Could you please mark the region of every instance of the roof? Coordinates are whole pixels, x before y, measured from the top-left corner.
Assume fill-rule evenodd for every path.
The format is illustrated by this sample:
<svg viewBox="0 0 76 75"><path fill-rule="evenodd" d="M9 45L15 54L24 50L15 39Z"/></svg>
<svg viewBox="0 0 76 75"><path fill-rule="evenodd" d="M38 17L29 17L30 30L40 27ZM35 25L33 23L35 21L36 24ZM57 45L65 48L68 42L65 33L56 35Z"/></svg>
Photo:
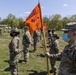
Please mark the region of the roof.
<svg viewBox="0 0 76 75"><path fill-rule="evenodd" d="M5 27L9 25L4 25L0 24L1 27Z"/></svg>

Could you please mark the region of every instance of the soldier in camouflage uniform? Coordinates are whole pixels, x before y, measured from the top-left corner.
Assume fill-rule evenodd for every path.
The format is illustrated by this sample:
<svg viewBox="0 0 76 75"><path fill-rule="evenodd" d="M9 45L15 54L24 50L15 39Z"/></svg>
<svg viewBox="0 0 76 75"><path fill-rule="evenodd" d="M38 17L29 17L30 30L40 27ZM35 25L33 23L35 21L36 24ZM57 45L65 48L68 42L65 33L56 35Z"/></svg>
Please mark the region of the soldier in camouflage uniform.
<svg viewBox="0 0 76 75"><path fill-rule="evenodd" d="M59 51L59 40L58 42L59 36L58 38L57 34L54 34L53 39L53 41L50 45L50 52L48 53L53 54L57 54ZM56 65L56 60L54 59L50 59L50 63L51 67L50 73L54 73L54 75L56 75L56 67L55 63Z"/></svg>
<svg viewBox="0 0 76 75"><path fill-rule="evenodd" d="M52 30L48 29L48 41L49 47L50 45L53 41L53 40L54 36L53 38L54 34L58 34L54 31L56 31L54 27Z"/></svg>
<svg viewBox="0 0 76 75"><path fill-rule="evenodd" d="M47 53L46 52L46 56L52 58L56 59L61 58L61 61L59 69L58 75L76 75L76 22L70 22L72 23L68 23L65 27L66 28L62 29L64 32L62 36L63 40L69 44L67 45L66 45L62 53L56 54L52 54L54 55Z"/></svg>
<svg viewBox="0 0 76 75"><path fill-rule="evenodd" d="M36 51L37 49L37 43L39 40L39 38L41 34L39 30L35 30L37 31L34 31L33 36L33 40L34 44L33 42L34 50L32 51Z"/></svg>
<svg viewBox="0 0 76 75"><path fill-rule="evenodd" d="M30 43L32 46L32 40L31 36L29 32L29 29L26 25L24 28L24 33L23 37L22 42L23 47L24 59L22 63L26 63L28 61L29 57L29 51Z"/></svg>
<svg viewBox="0 0 76 75"><path fill-rule="evenodd" d="M0 28L0 35L2 35L2 28Z"/></svg>
<svg viewBox="0 0 76 75"><path fill-rule="evenodd" d="M20 34L20 33L18 29L15 28L10 31L10 35L12 38L11 42L9 43L10 57L10 63L9 61L10 67L11 75L19 75L18 70L18 62L21 55L20 42L20 40L18 36L16 36Z"/></svg>
<svg viewBox="0 0 76 75"><path fill-rule="evenodd" d="M47 32L48 36L47 34L48 38L48 39L47 42L48 40L48 44L50 47L51 39L51 30L49 28Z"/></svg>
<svg viewBox="0 0 76 75"><path fill-rule="evenodd" d="M53 42L53 38L54 34L58 34L55 32L56 30L54 27L51 32L51 39L50 37L51 41L51 44Z"/></svg>

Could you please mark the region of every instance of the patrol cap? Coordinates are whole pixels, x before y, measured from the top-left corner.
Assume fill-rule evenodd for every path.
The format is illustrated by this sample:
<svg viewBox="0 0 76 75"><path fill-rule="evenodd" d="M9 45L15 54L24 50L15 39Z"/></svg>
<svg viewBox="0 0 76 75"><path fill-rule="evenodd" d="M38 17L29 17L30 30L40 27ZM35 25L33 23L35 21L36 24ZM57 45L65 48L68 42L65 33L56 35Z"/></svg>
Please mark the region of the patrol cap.
<svg viewBox="0 0 76 75"><path fill-rule="evenodd" d="M57 34L54 34L53 37L56 37L58 40L59 38Z"/></svg>
<svg viewBox="0 0 76 75"><path fill-rule="evenodd" d="M18 28L14 28L9 32L12 33L16 33L20 34L20 32Z"/></svg>
<svg viewBox="0 0 76 75"><path fill-rule="evenodd" d="M61 30L65 31L76 31L76 22L69 22L71 23L67 23L64 29Z"/></svg>
<svg viewBox="0 0 76 75"><path fill-rule="evenodd" d="M52 31L55 31L57 29L53 28Z"/></svg>
<svg viewBox="0 0 76 75"><path fill-rule="evenodd" d="M25 25L24 30L28 30L28 26L26 26Z"/></svg>
<svg viewBox="0 0 76 75"><path fill-rule="evenodd" d="M48 32L51 32L51 29L48 29Z"/></svg>

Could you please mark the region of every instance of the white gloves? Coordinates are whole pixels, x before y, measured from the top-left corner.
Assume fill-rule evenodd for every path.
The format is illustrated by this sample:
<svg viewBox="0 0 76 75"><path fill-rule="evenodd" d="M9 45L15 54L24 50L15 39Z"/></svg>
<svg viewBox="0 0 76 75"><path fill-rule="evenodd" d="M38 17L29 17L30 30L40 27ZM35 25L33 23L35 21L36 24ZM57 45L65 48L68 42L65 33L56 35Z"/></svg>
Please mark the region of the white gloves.
<svg viewBox="0 0 76 75"><path fill-rule="evenodd" d="M46 54L45 52L45 56L50 57L50 55L48 51Z"/></svg>

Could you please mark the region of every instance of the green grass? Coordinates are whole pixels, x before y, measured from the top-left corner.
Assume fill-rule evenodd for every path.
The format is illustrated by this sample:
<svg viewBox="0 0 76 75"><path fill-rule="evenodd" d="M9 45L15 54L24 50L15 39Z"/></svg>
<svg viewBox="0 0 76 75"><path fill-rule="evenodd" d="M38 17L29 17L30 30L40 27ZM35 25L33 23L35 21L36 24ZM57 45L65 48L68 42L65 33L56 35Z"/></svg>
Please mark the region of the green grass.
<svg viewBox="0 0 76 75"><path fill-rule="evenodd" d="M20 75L47 75L47 68L46 61L46 57L43 57L42 54L44 54L44 50L45 49L41 48L40 49L41 43L38 43L38 47L36 52L31 52L33 49L33 47L30 48L30 53L29 60L27 64L23 64L19 62L19 71ZM8 71L9 65L8 63L9 59L9 50L8 45L11 39L10 35L8 34L10 33L3 33L2 37L1 35L0 38L0 75L11 75L9 69ZM61 53L63 49L66 44L62 39L61 37L62 33L63 32L57 32L60 38L59 40L60 46L60 51ZM20 61L23 60L23 52L22 55L20 59ZM57 61L57 65L56 63L57 67L59 67L59 63L61 62ZM20 38L22 42L22 37L23 33L21 33ZM21 43L21 49L23 47ZM49 63L49 65L50 70L51 68ZM50 75L52 75L51 73ZM49 51L49 48L48 49Z"/></svg>

